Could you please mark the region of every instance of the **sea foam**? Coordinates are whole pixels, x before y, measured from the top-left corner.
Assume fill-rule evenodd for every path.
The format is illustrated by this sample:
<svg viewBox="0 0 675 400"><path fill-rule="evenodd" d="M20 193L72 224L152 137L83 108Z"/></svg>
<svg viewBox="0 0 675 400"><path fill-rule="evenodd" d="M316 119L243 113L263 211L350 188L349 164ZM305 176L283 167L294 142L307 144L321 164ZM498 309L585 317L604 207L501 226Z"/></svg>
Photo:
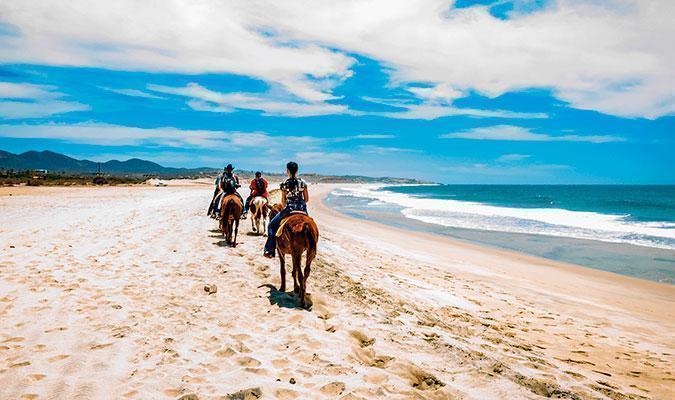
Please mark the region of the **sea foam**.
<svg viewBox="0 0 675 400"><path fill-rule="evenodd" d="M657 248L675 250L675 224L668 222L643 222L630 220L628 215L618 215L579 211L574 211L556 208L523 208L496 206L481 203L444 199L421 198L405 194L382 190L383 185L366 185L345 188L335 191L333 195L358 197L372 200L371 205L385 203L399 206L404 216L427 223L457 228L533 234L595 240L618 243L624 243Z"/></svg>

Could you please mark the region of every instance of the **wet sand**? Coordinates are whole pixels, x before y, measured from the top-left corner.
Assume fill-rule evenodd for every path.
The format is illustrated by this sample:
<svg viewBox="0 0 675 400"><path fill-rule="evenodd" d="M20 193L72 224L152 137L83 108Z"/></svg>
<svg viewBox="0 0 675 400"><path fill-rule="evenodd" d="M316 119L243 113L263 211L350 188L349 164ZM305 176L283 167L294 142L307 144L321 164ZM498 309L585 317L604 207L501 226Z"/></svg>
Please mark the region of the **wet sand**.
<svg viewBox="0 0 675 400"><path fill-rule="evenodd" d="M672 398L675 333L675 288L664 285L451 240L430 234L414 233L341 215L323 205L320 200L331 190L331 185L313 185L310 211L318 222L321 235L318 255L308 282L312 310L301 310L292 294L278 292L278 261L261 257L264 237L250 235L250 221L242 221L239 247L226 248L213 220L205 216L211 185L172 181L169 187L76 188L1 188L0 200L0 399L49 399L175 398L194 393L199 399L242 398L298 399L331 398L357 399L542 398ZM218 292L209 295L203 287L215 284Z"/></svg>

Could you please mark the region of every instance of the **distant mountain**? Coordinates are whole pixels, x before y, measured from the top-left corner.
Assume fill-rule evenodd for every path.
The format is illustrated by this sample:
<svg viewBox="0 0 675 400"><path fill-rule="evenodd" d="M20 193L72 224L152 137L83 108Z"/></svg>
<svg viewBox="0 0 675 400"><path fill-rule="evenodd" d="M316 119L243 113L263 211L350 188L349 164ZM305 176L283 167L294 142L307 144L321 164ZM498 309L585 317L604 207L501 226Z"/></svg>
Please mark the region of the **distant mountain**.
<svg viewBox="0 0 675 400"><path fill-rule="evenodd" d="M98 163L92 161L75 159L62 154L49 151L30 151L19 154L15 154L0 150L0 168L11 169L18 171L43 169L55 173L78 174L92 174L98 171ZM200 174L216 175L222 171L218 168L197 168L191 169L166 167L153 162L136 158L124 161L112 160L100 164L101 173L112 175L158 175L164 177L193 176ZM386 177L346 176L323 175L310 173L305 173L302 177L310 182L339 183L377 183L400 184L424 183L414 179ZM253 175L252 171L237 170L238 175L243 179L248 179ZM286 178L282 174L266 173L267 178L279 180Z"/></svg>
<svg viewBox="0 0 675 400"><path fill-rule="evenodd" d="M17 170L44 169L53 172L88 174L98 172L98 163L87 160L79 160L57 153L49 151L30 151L19 154L15 154L0 150L0 168ZM135 158L124 161L112 160L100 164L101 172L107 174L143 174L176 175L196 174L202 172L216 171L211 168L199 168L193 169L165 167L156 163Z"/></svg>

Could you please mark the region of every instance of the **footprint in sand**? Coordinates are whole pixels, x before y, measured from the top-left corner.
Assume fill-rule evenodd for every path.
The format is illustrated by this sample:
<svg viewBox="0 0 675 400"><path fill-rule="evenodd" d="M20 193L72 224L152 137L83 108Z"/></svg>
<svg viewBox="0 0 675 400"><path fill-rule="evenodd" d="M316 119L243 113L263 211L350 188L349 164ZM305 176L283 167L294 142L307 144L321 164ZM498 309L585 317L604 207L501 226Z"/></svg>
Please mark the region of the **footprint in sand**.
<svg viewBox="0 0 675 400"><path fill-rule="evenodd" d="M235 350L229 347L228 348L219 350L215 352L215 355L218 357L223 358L230 357L237 353Z"/></svg>
<svg viewBox="0 0 675 400"><path fill-rule="evenodd" d="M335 397L341 395L346 389L346 385L342 382L337 381L326 384L319 389L324 395L331 397Z"/></svg>
<svg viewBox="0 0 675 400"><path fill-rule="evenodd" d="M42 374L33 374L29 375L30 378L36 381L40 381L46 377L46 375Z"/></svg>
<svg viewBox="0 0 675 400"><path fill-rule="evenodd" d="M51 363L65 359L70 357L70 355L66 355L63 354L55 356L48 358L48 360L47 361Z"/></svg>
<svg viewBox="0 0 675 400"><path fill-rule="evenodd" d="M11 337L13 338L9 338L3 341L2 343L8 343L21 342L25 340L25 338L21 337Z"/></svg>
<svg viewBox="0 0 675 400"><path fill-rule="evenodd" d="M366 347L370 346L374 344L376 340L375 338L370 338L362 332L354 330L350 332L350 335L356 340L360 347Z"/></svg>
<svg viewBox="0 0 675 400"><path fill-rule="evenodd" d="M101 344L95 344L90 346L90 349L93 350L97 350L112 346L113 343L105 343Z"/></svg>
<svg viewBox="0 0 675 400"><path fill-rule="evenodd" d="M352 355L357 361L363 365L380 368L387 368L395 358L389 356L381 355L375 353L374 349L370 348L365 349L363 348L355 348Z"/></svg>
<svg viewBox="0 0 675 400"><path fill-rule="evenodd" d="M295 399L299 397L299 393L293 390L289 389L279 389L275 391L275 395L278 399L285 400Z"/></svg>
<svg viewBox="0 0 675 400"><path fill-rule="evenodd" d="M277 369L281 369L289 366L291 362L288 358L283 358L281 359L273 359L271 362L272 366Z"/></svg>
<svg viewBox="0 0 675 400"><path fill-rule="evenodd" d="M48 329L50 330L45 330L44 333L50 333L60 331L64 331L68 329L67 327L56 327L58 328Z"/></svg>
<svg viewBox="0 0 675 400"><path fill-rule="evenodd" d="M18 368L27 366L31 365L31 362L29 361L25 361L21 362L12 364L9 365L9 368Z"/></svg>
<svg viewBox="0 0 675 400"><path fill-rule="evenodd" d="M260 361L250 357L241 357L237 359L237 363L241 366L248 367L258 367L261 365Z"/></svg>

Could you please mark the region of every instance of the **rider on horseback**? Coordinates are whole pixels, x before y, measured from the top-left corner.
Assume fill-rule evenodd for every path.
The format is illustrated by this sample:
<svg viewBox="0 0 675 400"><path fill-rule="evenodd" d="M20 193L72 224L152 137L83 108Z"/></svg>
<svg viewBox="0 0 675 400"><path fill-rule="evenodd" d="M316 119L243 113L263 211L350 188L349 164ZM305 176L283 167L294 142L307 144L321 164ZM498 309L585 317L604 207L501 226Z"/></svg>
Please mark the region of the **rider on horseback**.
<svg viewBox="0 0 675 400"><path fill-rule="evenodd" d="M232 164L228 164L224 169L223 173L220 179L219 186L223 194L219 199L217 206L217 213L220 214L220 203L221 199L225 196L234 194L234 195L238 196L243 205L243 199L241 195L236 190L241 186L239 183L239 179L237 175L233 173L234 168ZM242 215L242 219L244 219L246 215Z"/></svg>
<svg viewBox="0 0 675 400"><path fill-rule="evenodd" d="M255 172L255 177L250 183L249 187L251 192L246 201L244 205L243 215L245 216L250 206L251 201L257 196L261 196L268 200L268 193L267 191L268 183L262 176L261 172Z"/></svg>
<svg viewBox="0 0 675 400"><path fill-rule="evenodd" d="M221 192L220 186L220 182L222 177L221 175L218 175L215 180L214 184L215 186L213 195L207 214L213 218L216 218L217 216L216 212L219 207L218 208L217 200L219 199L219 195Z"/></svg>
<svg viewBox="0 0 675 400"><path fill-rule="evenodd" d="M307 212L307 204L309 198L306 181L296 177L298 169L298 164L290 161L287 165L287 174L289 178L281 184L282 202L283 209L269 222L268 229L268 235L264 251L264 256L268 258L274 258L276 249L276 234L283 219L295 211Z"/></svg>

